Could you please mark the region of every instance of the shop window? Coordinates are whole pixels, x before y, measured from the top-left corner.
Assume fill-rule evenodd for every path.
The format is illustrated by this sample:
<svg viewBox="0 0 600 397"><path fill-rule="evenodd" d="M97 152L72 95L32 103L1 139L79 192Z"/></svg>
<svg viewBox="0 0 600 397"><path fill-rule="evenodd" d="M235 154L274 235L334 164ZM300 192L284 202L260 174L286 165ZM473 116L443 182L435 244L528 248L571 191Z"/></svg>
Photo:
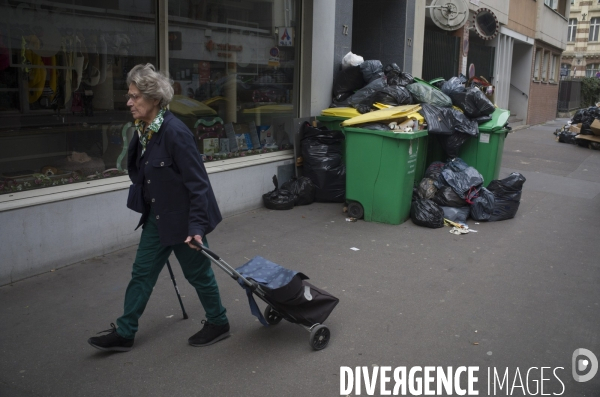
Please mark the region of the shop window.
<svg viewBox="0 0 600 397"><path fill-rule="evenodd" d="M577 23L577 19L575 18L570 18L568 24L568 41L571 42L575 42L576 36Z"/></svg>
<svg viewBox="0 0 600 397"><path fill-rule="evenodd" d="M291 148L293 144L293 118L297 117L297 106L294 97L294 78L297 73L298 25L298 2L294 0L223 2L200 1L192 2L179 0L169 2L169 71L174 83L176 95L170 107L171 111L185 123L196 136L198 146L205 162L266 153Z"/></svg>
<svg viewBox="0 0 600 397"><path fill-rule="evenodd" d="M120 176L127 173L127 145L132 135L131 115L126 106L126 74L136 64L156 61L156 22L154 0L125 0L101 2L90 0L56 1L33 1L23 0L18 2L7 1L0 4L0 11L8 22L0 25L0 194Z"/></svg>
<svg viewBox="0 0 600 397"><path fill-rule="evenodd" d="M540 73L542 50L541 48L536 48L534 64L534 80L539 82L540 78Z"/></svg>

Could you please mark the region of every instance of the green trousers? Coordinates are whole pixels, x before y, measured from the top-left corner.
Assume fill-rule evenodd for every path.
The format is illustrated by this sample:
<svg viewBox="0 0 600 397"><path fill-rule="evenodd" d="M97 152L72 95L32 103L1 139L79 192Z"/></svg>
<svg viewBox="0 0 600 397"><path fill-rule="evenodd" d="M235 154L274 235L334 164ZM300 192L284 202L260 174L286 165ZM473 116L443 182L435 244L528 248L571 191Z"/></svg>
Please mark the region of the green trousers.
<svg viewBox="0 0 600 397"><path fill-rule="evenodd" d="M222 325L228 322L225 309L222 305L218 287L211 265L211 261L198 251L191 248L185 243L165 247L160 244L158 230L155 218L151 213L146 222L141 237L132 271L132 277L126 290L123 315L117 319L117 333L124 338L133 339L138 329L138 321L144 311L159 275L172 251L173 251L181 266L184 275L191 285L195 288L205 312L206 319L211 323L217 325ZM209 247L206 239L203 235L203 244Z"/></svg>

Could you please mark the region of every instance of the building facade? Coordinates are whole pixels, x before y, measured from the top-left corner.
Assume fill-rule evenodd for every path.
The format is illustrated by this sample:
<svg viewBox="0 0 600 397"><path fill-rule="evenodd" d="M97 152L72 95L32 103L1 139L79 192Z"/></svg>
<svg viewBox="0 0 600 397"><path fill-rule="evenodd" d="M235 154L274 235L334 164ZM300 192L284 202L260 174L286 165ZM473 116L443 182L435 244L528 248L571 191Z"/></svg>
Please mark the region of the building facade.
<svg viewBox="0 0 600 397"><path fill-rule="evenodd" d="M513 125L526 124L538 124L555 118L558 94L558 84L560 76L560 58L567 45L566 31L570 4L570 0L514 0L510 1L478 0L468 0L469 17L466 26L454 31L445 31L428 19L425 30L426 43L424 49L424 78L429 79L437 77L449 78L460 73L468 75L470 65L474 65L475 75L484 78L495 87L496 106L511 110L511 121ZM495 34L482 35L474 18L481 10L488 10L487 14L494 16L497 28ZM438 2L429 1L429 6Z"/></svg>
<svg viewBox="0 0 600 397"><path fill-rule="evenodd" d="M600 70L600 5L597 1L587 0L571 0L567 32L567 48L562 57L561 67L568 76L573 78L594 77Z"/></svg>

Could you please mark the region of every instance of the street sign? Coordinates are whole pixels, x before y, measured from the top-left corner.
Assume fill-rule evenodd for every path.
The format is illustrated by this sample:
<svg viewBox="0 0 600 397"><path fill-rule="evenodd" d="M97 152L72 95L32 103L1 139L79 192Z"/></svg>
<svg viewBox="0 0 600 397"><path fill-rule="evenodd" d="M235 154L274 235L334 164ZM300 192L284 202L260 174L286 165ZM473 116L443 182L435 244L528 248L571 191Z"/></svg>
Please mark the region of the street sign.
<svg viewBox="0 0 600 397"><path fill-rule="evenodd" d="M568 76L569 74L569 70L566 68L561 68L560 71L560 76Z"/></svg>

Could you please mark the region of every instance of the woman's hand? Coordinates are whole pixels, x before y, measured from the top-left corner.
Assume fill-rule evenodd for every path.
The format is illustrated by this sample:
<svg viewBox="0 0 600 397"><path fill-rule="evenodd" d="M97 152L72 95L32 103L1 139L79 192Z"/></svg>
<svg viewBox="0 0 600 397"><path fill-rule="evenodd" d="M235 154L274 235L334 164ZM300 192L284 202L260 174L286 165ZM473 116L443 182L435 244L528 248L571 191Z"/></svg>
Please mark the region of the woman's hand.
<svg viewBox="0 0 600 397"><path fill-rule="evenodd" d="M200 247L199 249L196 245L192 244L192 239L194 240L201 246L203 245L202 240L202 236L198 235L194 235L196 236L188 236L185 241L185 243L187 243L189 247L198 251L200 251Z"/></svg>

